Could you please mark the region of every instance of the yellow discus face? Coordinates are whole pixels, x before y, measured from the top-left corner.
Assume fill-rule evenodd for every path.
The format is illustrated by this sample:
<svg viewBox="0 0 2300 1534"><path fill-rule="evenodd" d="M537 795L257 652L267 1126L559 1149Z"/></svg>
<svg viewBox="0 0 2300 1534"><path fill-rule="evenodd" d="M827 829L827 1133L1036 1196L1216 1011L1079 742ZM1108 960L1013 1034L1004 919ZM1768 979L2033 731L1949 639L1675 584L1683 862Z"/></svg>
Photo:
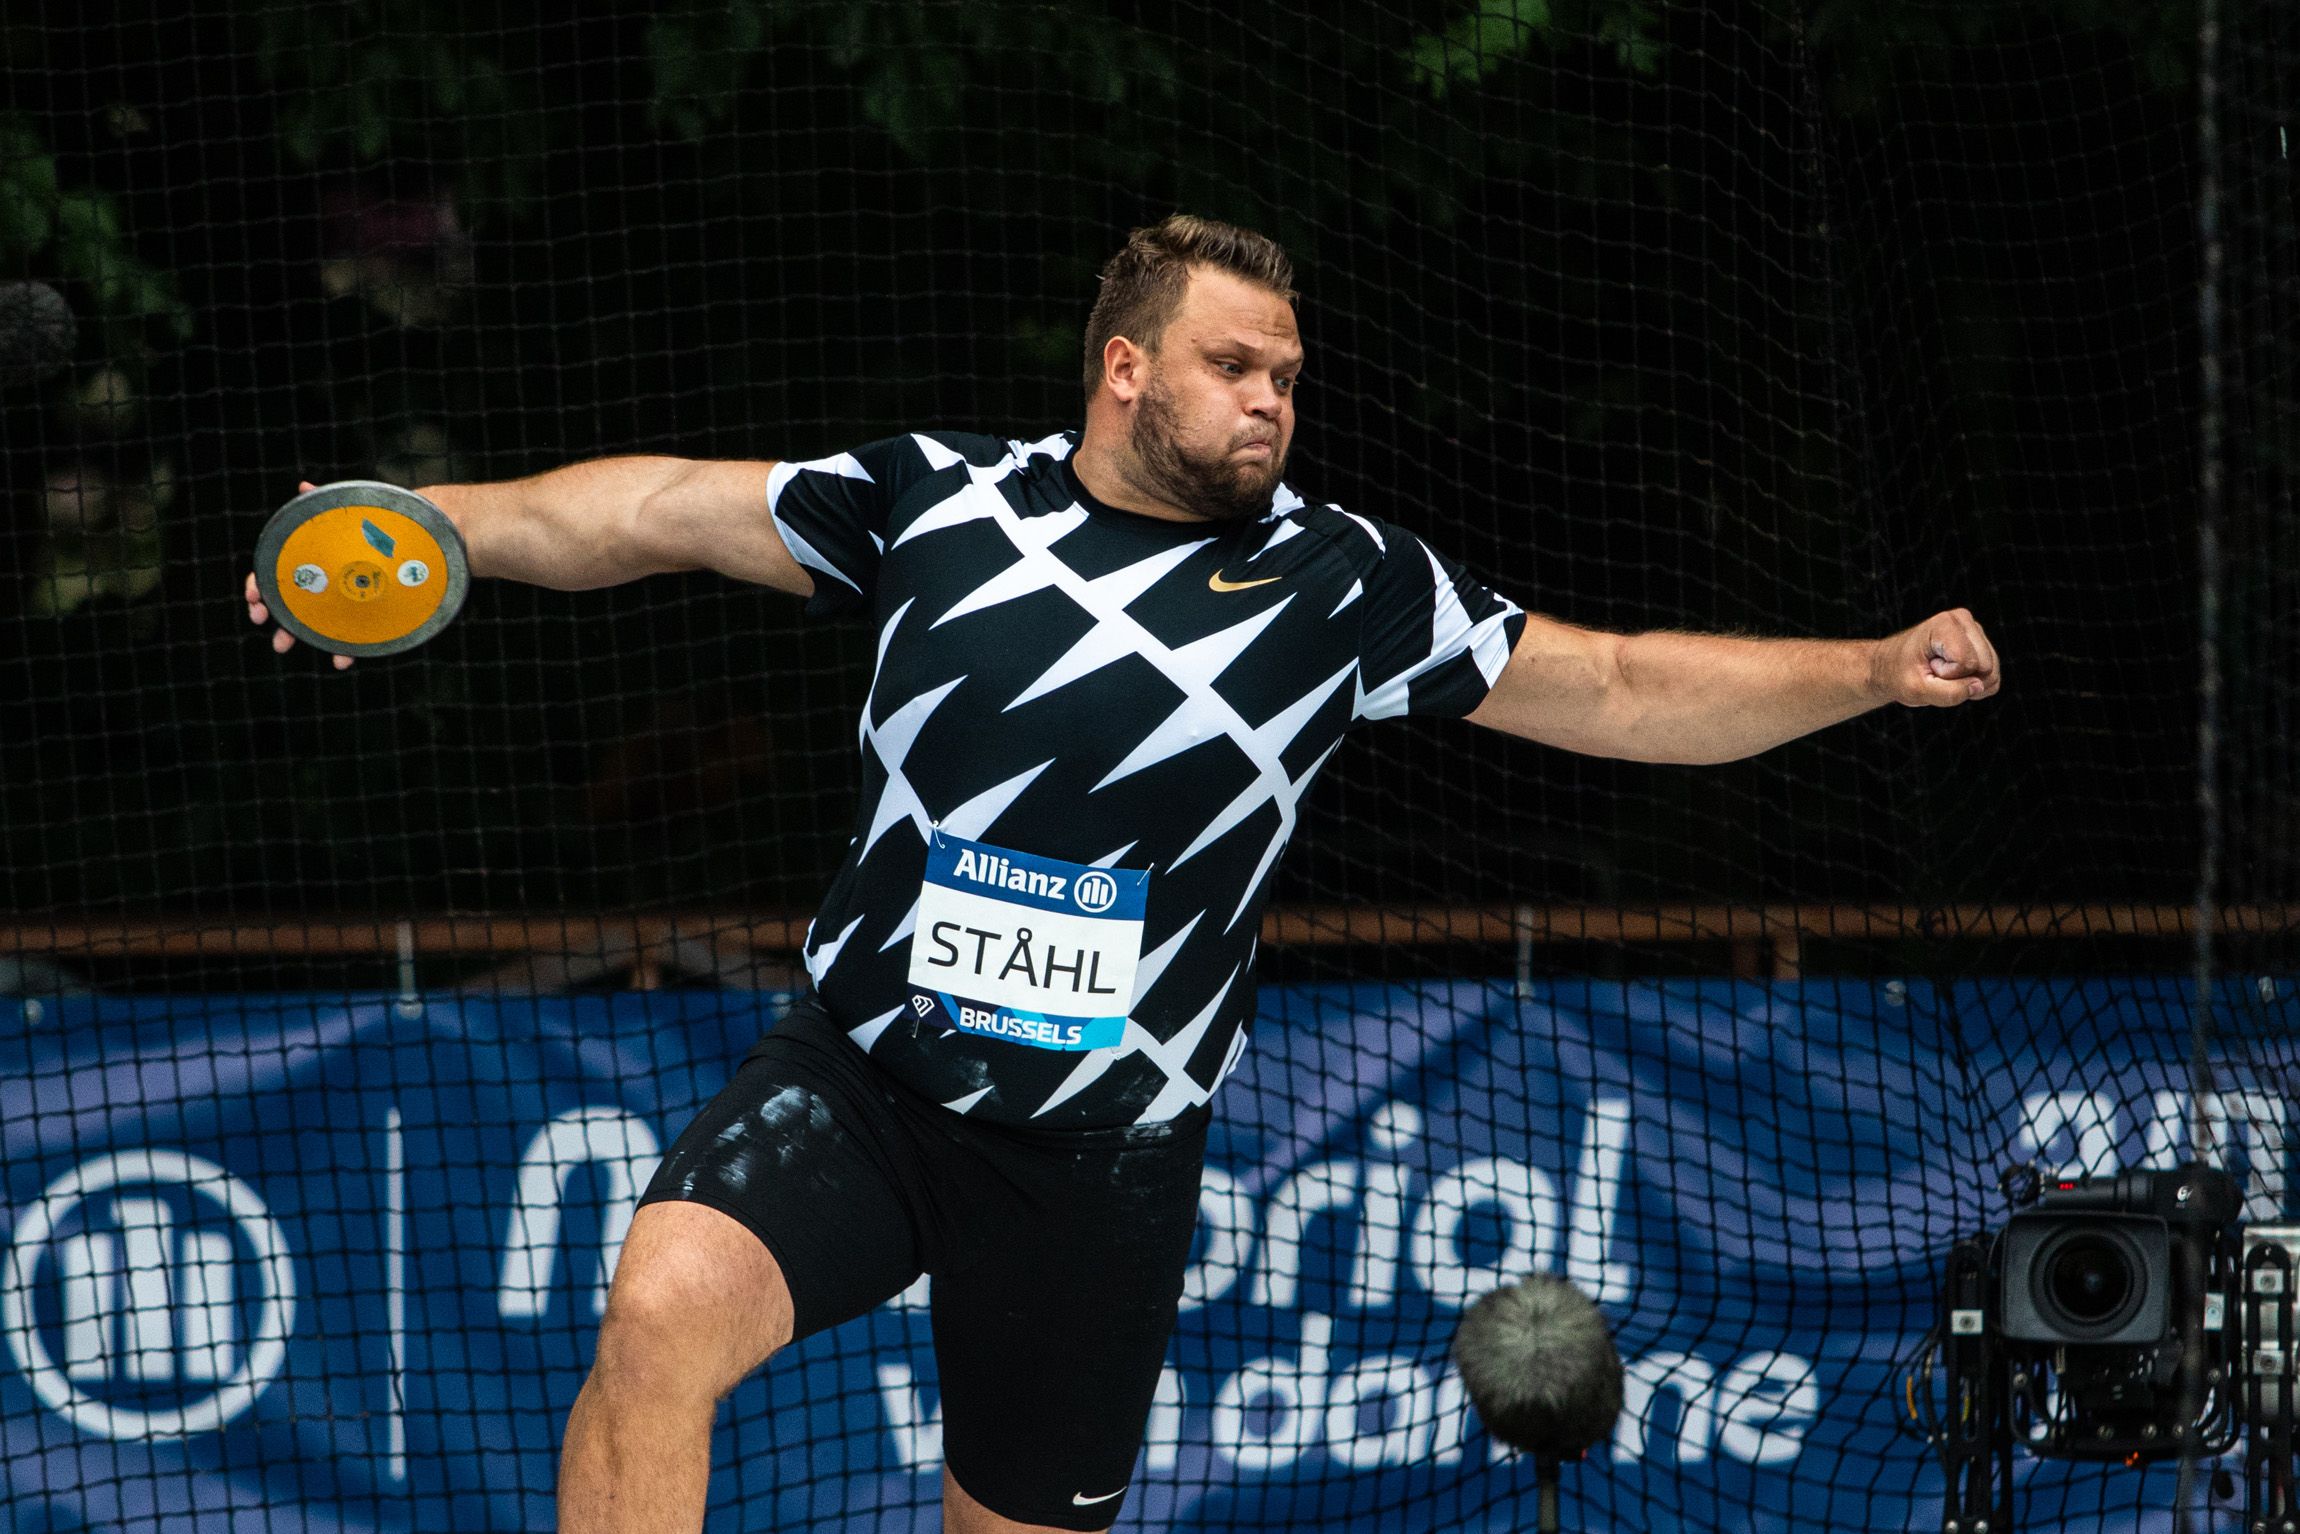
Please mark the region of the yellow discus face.
<svg viewBox="0 0 2300 1534"><path fill-rule="evenodd" d="M345 505L315 514L285 537L276 560L275 575L281 602L298 622L317 633L348 644L383 644L409 634L435 615L448 592L448 559L430 531L403 513L379 506Z"/></svg>

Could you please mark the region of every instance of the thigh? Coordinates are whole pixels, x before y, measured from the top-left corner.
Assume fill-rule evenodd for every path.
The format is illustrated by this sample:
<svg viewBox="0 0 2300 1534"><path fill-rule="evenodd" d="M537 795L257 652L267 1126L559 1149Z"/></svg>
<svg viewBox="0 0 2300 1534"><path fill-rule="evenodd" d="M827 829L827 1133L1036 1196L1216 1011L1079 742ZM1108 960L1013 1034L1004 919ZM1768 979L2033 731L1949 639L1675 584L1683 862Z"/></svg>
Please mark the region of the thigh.
<svg viewBox="0 0 2300 1534"><path fill-rule="evenodd" d="M1106 1529L1123 1503L1172 1334L1195 1222L1203 1144L1203 1129L1146 1149L1085 1149L1065 1157L1037 1158L1028 1174L1014 1179L1022 1195L997 1202L989 1227L970 1233L968 1260L936 1272L932 1293L935 1346L943 1405L945 1461L954 1480L985 1508L1018 1523L1084 1530Z"/></svg>
<svg viewBox="0 0 2300 1534"><path fill-rule="evenodd" d="M770 1253L790 1295L791 1340L800 1339L872 1310L911 1283L922 1269L904 1137L886 1122L886 1108L854 1068L871 1069L842 1037L826 1041L780 1030L768 1036L674 1143L642 1199L642 1216L661 1204L697 1204L740 1223Z"/></svg>

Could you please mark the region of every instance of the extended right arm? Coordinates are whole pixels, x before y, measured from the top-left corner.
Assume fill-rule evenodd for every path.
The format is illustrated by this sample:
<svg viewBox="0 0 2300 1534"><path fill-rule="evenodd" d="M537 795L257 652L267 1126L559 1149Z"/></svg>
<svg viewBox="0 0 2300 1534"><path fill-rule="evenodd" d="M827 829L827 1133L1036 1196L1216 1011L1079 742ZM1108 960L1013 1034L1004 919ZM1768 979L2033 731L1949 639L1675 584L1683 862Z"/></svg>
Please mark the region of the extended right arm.
<svg viewBox="0 0 2300 1534"><path fill-rule="evenodd" d="M768 512L769 461L704 461L652 456L626 456L574 464L516 481L423 487L420 491L450 518L465 541L472 573L566 590L593 589L660 573L705 569L800 596L813 594L813 576L789 554ZM262 625L269 617L251 573L244 587L250 621ZM283 653L295 643L283 628L272 635L275 650ZM350 657L336 656L338 670L351 664Z"/></svg>
<svg viewBox="0 0 2300 1534"><path fill-rule="evenodd" d="M523 479L482 484L436 485L419 489L453 521L466 542L473 576L502 578L564 590L593 589L660 573L704 569L805 597L814 591L812 575L792 558L768 513L769 461L703 461L651 456L625 456L575 464Z"/></svg>

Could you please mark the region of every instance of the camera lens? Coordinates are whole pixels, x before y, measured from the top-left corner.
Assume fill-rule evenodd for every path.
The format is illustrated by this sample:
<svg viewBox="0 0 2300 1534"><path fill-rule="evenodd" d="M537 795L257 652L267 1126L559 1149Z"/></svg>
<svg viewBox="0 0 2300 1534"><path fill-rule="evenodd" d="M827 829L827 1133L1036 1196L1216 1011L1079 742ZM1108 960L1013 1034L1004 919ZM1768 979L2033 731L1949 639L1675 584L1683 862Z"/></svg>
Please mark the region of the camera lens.
<svg viewBox="0 0 2300 1534"><path fill-rule="evenodd" d="M2146 1281L2137 1253L2122 1232L2077 1229L2047 1242L2034 1267L2034 1292L2040 1312L2078 1339L2084 1334L2108 1334L2120 1327L2137 1310Z"/></svg>
<svg viewBox="0 0 2300 1534"><path fill-rule="evenodd" d="M2045 1278L2051 1297L2069 1318L2083 1324L2097 1324L2112 1317L2120 1309L2132 1289L2133 1275L2121 1252L2110 1243L2097 1237L2079 1237L2068 1242L2057 1252Z"/></svg>

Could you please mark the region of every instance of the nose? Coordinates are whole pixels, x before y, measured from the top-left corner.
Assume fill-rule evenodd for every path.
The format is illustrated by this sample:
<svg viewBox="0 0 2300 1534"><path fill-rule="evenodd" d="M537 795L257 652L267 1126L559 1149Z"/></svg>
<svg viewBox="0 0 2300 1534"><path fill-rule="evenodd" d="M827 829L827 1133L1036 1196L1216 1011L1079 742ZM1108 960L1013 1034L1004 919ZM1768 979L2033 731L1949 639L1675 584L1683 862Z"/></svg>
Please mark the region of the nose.
<svg viewBox="0 0 2300 1534"><path fill-rule="evenodd" d="M1277 388L1274 380L1267 375L1261 375L1255 381L1255 386L1246 393L1245 408L1247 413L1259 419L1276 422L1283 412L1284 398Z"/></svg>

